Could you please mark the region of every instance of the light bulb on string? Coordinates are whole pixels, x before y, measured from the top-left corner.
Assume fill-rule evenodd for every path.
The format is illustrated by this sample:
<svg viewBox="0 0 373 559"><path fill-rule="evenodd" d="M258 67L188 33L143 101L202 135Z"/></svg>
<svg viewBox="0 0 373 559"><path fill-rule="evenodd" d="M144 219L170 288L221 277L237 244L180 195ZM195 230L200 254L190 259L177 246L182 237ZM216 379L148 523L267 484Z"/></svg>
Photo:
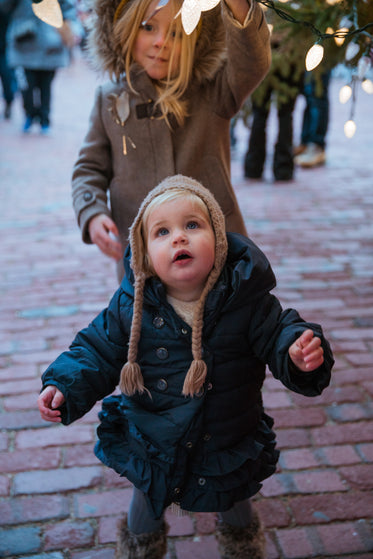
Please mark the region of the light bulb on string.
<svg viewBox="0 0 373 559"><path fill-rule="evenodd" d="M350 98L352 94L352 89L350 85L346 85L342 87L339 92L339 100L341 104L345 104Z"/></svg>
<svg viewBox="0 0 373 559"><path fill-rule="evenodd" d="M346 48L345 57L346 61L350 61L351 60L359 53L360 49L360 48L359 44L355 42L352 42L348 44Z"/></svg>
<svg viewBox="0 0 373 559"><path fill-rule="evenodd" d="M354 121L355 120L349 119L344 125L344 132L346 137L348 138L352 138L354 135L356 131L356 125Z"/></svg>
<svg viewBox="0 0 373 559"><path fill-rule="evenodd" d="M312 71L314 69L319 65L323 58L324 52L324 48L321 44L317 43L316 43L308 50L305 61L306 70L308 71Z"/></svg>
<svg viewBox="0 0 373 559"><path fill-rule="evenodd" d="M369 56L363 56L359 59L357 67L357 72L358 78L362 80L370 69L371 67L371 60Z"/></svg>
<svg viewBox="0 0 373 559"><path fill-rule="evenodd" d="M361 85L363 90L367 93L369 94L373 94L373 84L372 80L368 79L364 79L366 80L363 80Z"/></svg>
<svg viewBox="0 0 373 559"><path fill-rule="evenodd" d="M341 27L335 32L339 34L339 36L334 37L335 42L337 46L342 46L345 40L345 36L348 32L349 31L347 27Z"/></svg>
<svg viewBox="0 0 373 559"><path fill-rule="evenodd" d="M37 0L32 3L32 9L34 13L39 19L48 24L52 26L57 28L61 28L63 24L63 17L60 5L58 0Z"/></svg>
<svg viewBox="0 0 373 559"><path fill-rule="evenodd" d="M213 9L221 0L184 0L181 9L181 18L183 27L186 34L190 35L197 26L203 11L207 11Z"/></svg>

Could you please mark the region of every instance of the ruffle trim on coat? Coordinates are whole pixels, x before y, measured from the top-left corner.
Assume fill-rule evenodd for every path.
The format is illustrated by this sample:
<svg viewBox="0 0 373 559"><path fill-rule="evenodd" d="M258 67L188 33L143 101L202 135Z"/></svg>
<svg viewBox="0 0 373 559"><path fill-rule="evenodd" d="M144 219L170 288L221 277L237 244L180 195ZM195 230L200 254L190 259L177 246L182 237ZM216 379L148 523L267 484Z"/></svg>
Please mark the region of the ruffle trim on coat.
<svg viewBox="0 0 373 559"><path fill-rule="evenodd" d="M197 512L214 512L228 510L235 502L252 496L260 490L262 481L270 476L275 472L279 454L276 448L275 434L272 430L273 419L263 413L255 437L248 436L231 450L209 454L200 461L194 461L179 498L182 509ZM145 441L131 435L128 422L120 407L120 397L112 396L104 400L102 410L99 415L101 422L97 430L99 439L95 448L95 454L104 464L113 469L120 475L125 477L147 495L149 509L154 517L158 518L170 503L167 487L173 475L174 465L169 457Z"/></svg>

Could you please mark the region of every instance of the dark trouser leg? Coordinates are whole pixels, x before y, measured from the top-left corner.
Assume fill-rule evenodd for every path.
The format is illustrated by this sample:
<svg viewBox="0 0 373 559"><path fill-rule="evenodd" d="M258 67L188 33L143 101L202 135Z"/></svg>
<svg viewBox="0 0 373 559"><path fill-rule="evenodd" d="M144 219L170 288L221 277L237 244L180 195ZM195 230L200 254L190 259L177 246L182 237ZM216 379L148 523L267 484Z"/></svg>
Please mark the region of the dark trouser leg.
<svg viewBox="0 0 373 559"><path fill-rule="evenodd" d="M273 166L274 175L276 180L292 180L294 167L293 154L293 113L296 99L294 98L281 105L278 109L278 121L279 129L277 142L275 146Z"/></svg>
<svg viewBox="0 0 373 559"><path fill-rule="evenodd" d="M5 54L0 54L0 75L2 84L3 92L3 96L5 101L7 105L11 105L14 99L14 95L16 91L16 82L14 72L14 70L7 65L6 58Z"/></svg>
<svg viewBox="0 0 373 559"><path fill-rule="evenodd" d="M52 82L54 78L55 74L55 70L40 70L39 73L40 104L40 120L42 126L50 126L50 118L51 94L51 90Z"/></svg>
<svg viewBox="0 0 373 559"><path fill-rule="evenodd" d="M35 106L34 97L37 84L37 75L36 71L26 69L25 74L27 82L27 88L22 90L22 94L24 107L26 116L33 120L38 114L38 110Z"/></svg>
<svg viewBox="0 0 373 559"><path fill-rule="evenodd" d="M303 119L301 142L305 145L310 143L314 143L325 149L325 139L328 127L329 117L329 99L328 92L330 77L330 72L326 72L321 75L322 85L321 95L317 95L316 85L311 75L306 75L303 92L306 100L306 106Z"/></svg>
<svg viewBox="0 0 373 559"><path fill-rule="evenodd" d="M245 156L244 165L244 173L246 178L260 178L263 172L266 155L266 127L269 109L253 104L253 117L249 141L248 150Z"/></svg>
<svg viewBox="0 0 373 559"><path fill-rule="evenodd" d="M156 520L150 516L143 492L135 488L134 489L128 515L128 526L130 530L136 534L154 532L160 529L164 522L163 516L159 519Z"/></svg>

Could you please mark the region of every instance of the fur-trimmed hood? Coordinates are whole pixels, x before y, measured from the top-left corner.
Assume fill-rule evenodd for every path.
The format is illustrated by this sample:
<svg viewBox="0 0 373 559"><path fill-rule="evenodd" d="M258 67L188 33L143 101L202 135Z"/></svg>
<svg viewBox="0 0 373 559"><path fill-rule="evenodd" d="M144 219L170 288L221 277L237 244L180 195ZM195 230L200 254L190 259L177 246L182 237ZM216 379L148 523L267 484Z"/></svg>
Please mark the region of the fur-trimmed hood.
<svg viewBox="0 0 373 559"><path fill-rule="evenodd" d="M93 13L87 43L87 52L92 63L97 70L117 79L125 73L124 61L119 48L113 45L113 25L114 15L121 0L92 0ZM226 58L225 31L221 14L221 7L219 4L216 8L202 13L201 20L201 29L196 47L193 79L200 83L205 80L212 79Z"/></svg>

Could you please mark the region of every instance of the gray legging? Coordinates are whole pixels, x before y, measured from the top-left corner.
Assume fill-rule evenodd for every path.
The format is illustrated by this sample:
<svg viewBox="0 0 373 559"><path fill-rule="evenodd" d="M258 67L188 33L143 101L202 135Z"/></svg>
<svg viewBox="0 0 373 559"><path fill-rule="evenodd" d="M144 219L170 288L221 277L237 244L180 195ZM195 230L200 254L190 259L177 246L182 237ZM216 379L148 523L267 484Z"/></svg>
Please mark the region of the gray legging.
<svg viewBox="0 0 373 559"><path fill-rule="evenodd" d="M128 526L129 530L136 534L156 532L161 528L164 519L162 514L161 519L156 520L149 515L144 493L134 487L133 495L128 514ZM248 499L236 503L233 507L227 511L219 513L219 518L226 523L236 527L246 527L251 523L252 511L250 500Z"/></svg>

